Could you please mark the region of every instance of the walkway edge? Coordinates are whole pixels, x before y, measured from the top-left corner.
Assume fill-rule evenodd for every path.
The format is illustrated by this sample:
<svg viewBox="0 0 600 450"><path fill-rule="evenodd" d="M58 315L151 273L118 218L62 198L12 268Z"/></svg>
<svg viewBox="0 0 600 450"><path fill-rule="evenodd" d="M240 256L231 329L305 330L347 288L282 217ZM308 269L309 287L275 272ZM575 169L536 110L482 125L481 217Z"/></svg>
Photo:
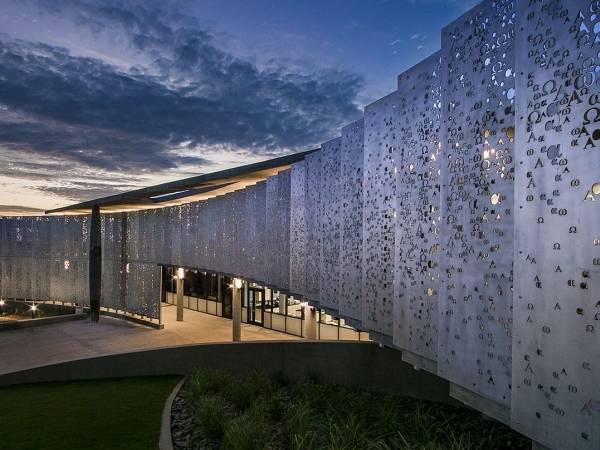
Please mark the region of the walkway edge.
<svg viewBox="0 0 600 450"><path fill-rule="evenodd" d="M47 325L76 320L83 320L88 318L88 315L84 313L72 313L61 315L30 319L5 321L0 322L0 331L5 331L14 330Z"/></svg>
<svg viewBox="0 0 600 450"><path fill-rule="evenodd" d="M173 450L171 427L171 412L174 399L177 396L187 377L183 377L178 383L170 394L166 401L162 412L159 445L159 450Z"/></svg>

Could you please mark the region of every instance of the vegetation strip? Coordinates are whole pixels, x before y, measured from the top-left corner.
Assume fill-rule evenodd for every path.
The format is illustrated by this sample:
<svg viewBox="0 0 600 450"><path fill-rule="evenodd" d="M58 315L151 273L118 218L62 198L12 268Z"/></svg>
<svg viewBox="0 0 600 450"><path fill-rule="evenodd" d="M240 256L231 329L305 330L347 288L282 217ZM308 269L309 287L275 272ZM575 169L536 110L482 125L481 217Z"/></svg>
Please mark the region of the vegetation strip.
<svg viewBox="0 0 600 450"><path fill-rule="evenodd" d="M314 376L308 376L300 381L291 381L282 375L257 372L243 378L237 378L227 373L213 370L199 370L189 377L174 402L172 416L173 444L175 449L241 449L245 450L282 449L422 449L431 450L452 449L457 450L530 449L531 441L498 422L487 420L474 410L429 402L362 389L349 388L325 382Z"/></svg>

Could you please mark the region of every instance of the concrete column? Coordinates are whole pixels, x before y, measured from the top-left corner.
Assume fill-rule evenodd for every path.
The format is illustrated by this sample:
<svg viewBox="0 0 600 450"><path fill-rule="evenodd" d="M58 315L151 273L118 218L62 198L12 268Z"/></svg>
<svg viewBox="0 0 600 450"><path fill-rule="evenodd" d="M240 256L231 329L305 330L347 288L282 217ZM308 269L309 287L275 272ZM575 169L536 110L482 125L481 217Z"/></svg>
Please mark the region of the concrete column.
<svg viewBox="0 0 600 450"><path fill-rule="evenodd" d="M236 341L241 341L241 313L242 315L241 301L242 289L238 288L235 284L235 279L232 288L233 295L232 296L232 340L238 342Z"/></svg>
<svg viewBox="0 0 600 450"><path fill-rule="evenodd" d="M96 204L92 209L90 228L89 261L89 292L90 314L92 322L98 322L99 320L101 293L102 267L101 236L101 223L100 208Z"/></svg>
<svg viewBox="0 0 600 450"><path fill-rule="evenodd" d="M217 276L217 301L222 303L223 299L222 292L222 286L221 288L222 282L222 276L223 275L219 274Z"/></svg>
<svg viewBox="0 0 600 450"><path fill-rule="evenodd" d="M317 340L317 313L316 309L312 308L307 305L303 306L305 322L304 327L305 332L304 333L305 339L310 340Z"/></svg>
<svg viewBox="0 0 600 450"><path fill-rule="evenodd" d="M165 287L163 281L164 274L163 273L163 268L164 267L160 266L160 289L159 310L159 324L162 324L162 315L163 303L165 299L166 292Z"/></svg>
<svg viewBox="0 0 600 450"><path fill-rule="evenodd" d="M287 295L282 293L279 293L279 310L280 314L287 315Z"/></svg>
<svg viewBox="0 0 600 450"><path fill-rule="evenodd" d="M165 286L164 279L164 267L162 266L160 267L161 277L161 296L160 301L161 299L161 305L163 302L167 302L167 286Z"/></svg>
<svg viewBox="0 0 600 450"><path fill-rule="evenodd" d="M183 278L177 277L176 296L176 309L177 321L183 321L183 298L184 282Z"/></svg>

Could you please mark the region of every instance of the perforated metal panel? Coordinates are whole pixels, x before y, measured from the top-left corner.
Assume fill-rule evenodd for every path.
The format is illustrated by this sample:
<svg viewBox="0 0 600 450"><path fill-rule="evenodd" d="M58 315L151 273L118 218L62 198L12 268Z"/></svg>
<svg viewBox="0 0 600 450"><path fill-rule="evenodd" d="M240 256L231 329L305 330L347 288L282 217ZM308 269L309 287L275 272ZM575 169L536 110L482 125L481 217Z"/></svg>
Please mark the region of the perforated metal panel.
<svg viewBox="0 0 600 450"><path fill-rule="evenodd" d="M127 279L126 311L136 313L151 318L158 319L160 312L160 269L157 265L152 263L129 262L129 275Z"/></svg>
<svg viewBox="0 0 600 450"><path fill-rule="evenodd" d="M196 221L192 216L192 212L193 208L192 204L184 204L179 207L181 212L181 220L180 224L181 230L181 243L180 247L181 261L181 265L189 267L196 267L195 254L195 242L194 237L195 233Z"/></svg>
<svg viewBox="0 0 600 450"><path fill-rule="evenodd" d="M286 290L289 286L290 232L289 228L290 220L290 187L291 180L290 171L287 170L268 178L266 184L266 208L265 249L266 259L265 263L266 271L264 282L276 288Z"/></svg>
<svg viewBox="0 0 600 450"><path fill-rule="evenodd" d="M390 337L392 336L393 325L394 237L394 198L395 194L394 155L398 142L398 97L396 91L365 108L364 125L364 168L363 191L363 247L362 270L362 321L365 328Z"/></svg>
<svg viewBox="0 0 600 450"><path fill-rule="evenodd" d="M289 289L290 263L290 231L291 209L291 170L289 169L278 173L279 183L279 187L278 191L279 199L279 217L281 232L279 236L278 249L278 259L279 263L277 269L277 278L279 282L279 288L286 291Z"/></svg>
<svg viewBox="0 0 600 450"><path fill-rule="evenodd" d="M516 160L516 226L513 361L512 426L518 430L552 449L599 449L600 445L600 234L600 134L598 33L600 29L599 3L591 0L519 2L517 41L522 43L517 48L517 139L519 150Z"/></svg>
<svg viewBox="0 0 600 450"><path fill-rule="evenodd" d="M217 231L217 218L215 205L214 201L207 201L205 207L203 207L203 213L200 217L201 221L200 227L203 231L205 238L204 247L205 263L203 267L218 269L215 259L215 246Z"/></svg>
<svg viewBox="0 0 600 450"><path fill-rule="evenodd" d="M182 244L183 218L182 207L178 206L169 208L169 216L168 218L169 222L168 229L171 237L170 244L170 263L174 265L183 265L181 256Z"/></svg>
<svg viewBox="0 0 600 450"><path fill-rule="evenodd" d="M239 276L247 276L246 249L246 230L245 232L246 222L245 218L246 216L246 190L235 191L232 195L233 207L231 213L233 217L231 219L233 223L233 243L234 247L233 256L233 272Z"/></svg>
<svg viewBox="0 0 600 450"><path fill-rule="evenodd" d="M101 218L102 232L102 291L101 306L134 313L154 319L159 319L160 295L160 270L157 263L148 258L158 252L151 247L162 245L160 240L154 238L156 227L156 222L152 217L157 212L148 211L127 213L105 214Z"/></svg>
<svg viewBox="0 0 600 450"><path fill-rule="evenodd" d="M246 236L249 279L265 282L265 235L264 231L266 228L266 182L261 182L246 189Z"/></svg>
<svg viewBox="0 0 600 450"><path fill-rule="evenodd" d="M362 302L362 223L363 189L364 123L362 119L342 128L340 181L341 197L340 215L341 221L340 263L340 282L339 315L347 320L351 320L355 323L360 322L362 318L361 310Z"/></svg>
<svg viewBox="0 0 600 450"><path fill-rule="evenodd" d="M305 212L306 234L305 279L305 296L316 304L320 298L319 283L320 277L319 273L320 269L320 243L321 237L319 213L320 215L320 193L321 152L320 150L309 155L305 159L305 167L306 173L305 177L306 185Z"/></svg>
<svg viewBox="0 0 600 450"><path fill-rule="evenodd" d="M239 275L238 265L239 247L236 237L236 228L235 219L237 218L236 211L236 193L232 193L224 196L225 204L225 208L223 211L223 224L225 232L224 237L224 244L223 263L226 268L225 272L235 275Z"/></svg>
<svg viewBox="0 0 600 450"><path fill-rule="evenodd" d="M340 283L340 259L341 181L341 137L329 141L321 145L320 204L320 214L319 214L321 238L320 263L320 307L336 313L339 307Z"/></svg>
<svg viewBox="0 0 600 450"><path fill-rule="evenodd" d="M124 283L126 275L125 266L128 260L127 237L127 213L119 214L101 215L101 222L102 244L102 282L101 305L117 309L125 309L126 305L125 292L126 284ZM120 293L123 289L123 295Z"/></svg>
<svg viewBox="0 0 600 450"><path fill-rule="evenodd" d="M33 275L31 281L31 297L35 299L49 299L50 279L50 218L46 217L34 217L32 220L32 265L31 270ZM85 232L85 229L81 231Z"/></svg>
<svg viewBox="0 0 600 450"><path fill-rule="evenodd" d="M514 87L514 14L512 0L486 1L445 28L442 34L442 62L443 110L442 141L443 145L442 184L441 272L442 282L439 293L438 373L445 378L502 405L509 405L511 377L512 278L513 224L513 166L514 112L512 95Z"/></svg>
<svg viewBox="0 0 600 450"><path fill-rule="evenodd" d="M212 200L214 210L215 230L215 237L213 253L213 263L216 270L227 273L227 263L226 259L228 254L228 244L226 240L226 218L225 214L227 209L225 196L217 197Z"/></svg>
<svg viewBox="0 0 600 450"><path fill-rule="evenodd" d="M256 237L257 241L254 245L254 249L257 273L257 279L265 283L267 277L266 272L266 237L262 230L266 230L267 213L266 206L266 198L267 186L265 181L256 184L256 197L255 210L253 213L256 217L256 228L257 232Z"/></svg>
<svg viewBox="0 0 600 450"><path fill-rule="evenodd" d="M441 105L440 53L437 53L398 77L399 110L400 114L398 135L399 141L396 157L396 202L394 342L396 346L433 361L437 361L437 347L439 268L440 184L441 143L439 137Z"/></svg>
<svg viewBox="0 0 600 450"><path fill-rule="evenodd" d="M76 217L54 217L50 218L16 217L0 219L0 256L2 263L0 278L0 293L2 297L39 301L56 300L64 302L76 302L84 304L88 302L87 246L87 216Z"/></svg>
<svg viewBox="0 0 600 450"><path fill-rule="evenodd" d="M290 220L290 292L298 296L303 296L305 289L306 227L305 216L305 200L306 196L305 165L304 161L292 165L291 173Z"/></svg>
<svg viewBox="0 0 600 450"><path fill-rule="evenodd" d="M207 214L207 202L205 201L195 202L195 209L194 213L196 218L196 237L195 239L197 251L197 267L202 268L206 268L210 267L208 264L208 252L207 248L208 238L208 226L206 222Z"/></svg>

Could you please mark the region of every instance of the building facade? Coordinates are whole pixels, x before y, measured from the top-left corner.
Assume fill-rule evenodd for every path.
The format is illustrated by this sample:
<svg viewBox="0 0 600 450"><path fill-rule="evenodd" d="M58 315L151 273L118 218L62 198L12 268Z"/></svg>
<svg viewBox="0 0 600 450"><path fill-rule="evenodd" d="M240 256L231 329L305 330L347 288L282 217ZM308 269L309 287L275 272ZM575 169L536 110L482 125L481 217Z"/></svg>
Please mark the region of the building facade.
<svg viewBox="0 0 600 450"><path fill-rule="evenodd" d="M364 108L364 118L343 128L340 136L284 165L272 165L271 173L226 194L221 183L200 200L170 197L179 204L163 207L134 202L118 211L120 204L100 199L102 239L101 306L159 320L164 267L179 267L240 278L305 302L368 333L375 341L403 350L399 357L451 381L453 395L551 449L600 449L600 172L600 14L597 0L487 0L443 29L441 50L398 77L398 89ZM0 296L89 304L88 251L92 218L88 215L0 218ZM62 211L84 213L94 201ZM270 321L281 305L270 296Z"/></svg>

